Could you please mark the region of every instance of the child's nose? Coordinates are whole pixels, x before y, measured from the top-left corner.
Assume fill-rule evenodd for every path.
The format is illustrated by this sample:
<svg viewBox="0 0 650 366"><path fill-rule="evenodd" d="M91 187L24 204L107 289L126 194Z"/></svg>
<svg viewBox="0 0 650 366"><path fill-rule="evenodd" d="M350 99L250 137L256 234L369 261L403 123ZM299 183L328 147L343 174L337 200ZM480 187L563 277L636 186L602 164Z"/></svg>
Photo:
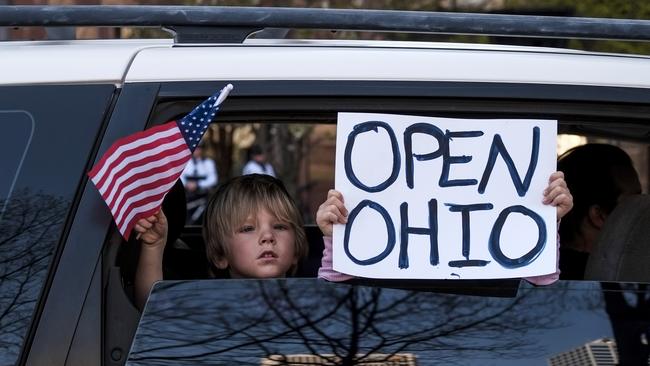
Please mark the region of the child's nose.
<svg viewBox="0 0 650 366"><path fill-rule="evenodd" d="M265 230L262 234L260 242L260 244L264 245L265 244L275 244L275 239L272 230Z"/></svg>

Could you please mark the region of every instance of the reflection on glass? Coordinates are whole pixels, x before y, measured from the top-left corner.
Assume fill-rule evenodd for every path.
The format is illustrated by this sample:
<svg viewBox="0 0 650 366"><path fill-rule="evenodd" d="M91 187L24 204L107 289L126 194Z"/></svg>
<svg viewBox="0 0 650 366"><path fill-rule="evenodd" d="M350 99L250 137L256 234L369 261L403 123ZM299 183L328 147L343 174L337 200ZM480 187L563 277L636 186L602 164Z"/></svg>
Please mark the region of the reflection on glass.
<svg viewBox="0 0 650 366"><path fill-rule="evenodd" d="M392 365L399 361L421 365L433 364L502 365L548 365L550 357L583 345L584 341L613 336L599 284L588 282L566 282L547 287L536 288L524 284L514 298L459 295L327 283L317 279L289 279L285 280L215 280L159 283L151 295L140 324L128 361L128 365L161 364L197 364L290 365Z"/></svg>
<svg viewBox="0 0 650 366"><path fill-rule="evenodd" d="M650 354L650 287L646 284L618 283L602 283L603 294L606 310L612 325L614 337L618 351L620 365L647 365Z"/></svg>
<svg viewBox="0 0 650 366"><path fill-rule="evenodd" d="M69 202L63 199L40 193L34 193L26 189L14 191L10 200L0 200L0 207L6 207L5 214L0 222L0 330L0 365L13 365L18 355L44 280L53 250L58 240Z"/></svg>

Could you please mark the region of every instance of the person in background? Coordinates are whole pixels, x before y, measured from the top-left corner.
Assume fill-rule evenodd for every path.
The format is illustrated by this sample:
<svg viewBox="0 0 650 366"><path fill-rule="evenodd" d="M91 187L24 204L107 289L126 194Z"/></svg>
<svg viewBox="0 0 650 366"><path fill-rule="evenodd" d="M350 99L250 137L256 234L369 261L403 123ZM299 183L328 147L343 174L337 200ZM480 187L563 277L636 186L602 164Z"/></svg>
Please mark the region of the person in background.
<svg viewBox="0 0 650 366"><path fill-rule="evenodd" d="M248 151L248 161L244 166L242 170L242 175L253 174L266 174L271 176L276 177L275 172L271 164L267 162L267 158L262 148L258 145L252 145Z"/></svg>
<svg viewBox="0 0 650 366"><path fill-rule="evenodd" d="M558 170L564 172L567 185L574 197L574 209L566 215L559 230L562 241L562 245L560 249L560 261L561 279L572 280L579 280L583 279L589 256L607 218L621 199L629 195L641 193L641 186L638 175L629 156L624 150L612 145L591 143L572 148L560 156L558 162Z"/></svg>
<svg viewBox="0 0 650 366"><path fill-rule="evenodd" d="M188 224L195 224L200 223L207 201L207 197L210 192L218 184L218 172L214 161L204 155L204 148L203 144L199 144L195 149L190 160L182 173L180 178L184 185L187 196Z"/></svg>

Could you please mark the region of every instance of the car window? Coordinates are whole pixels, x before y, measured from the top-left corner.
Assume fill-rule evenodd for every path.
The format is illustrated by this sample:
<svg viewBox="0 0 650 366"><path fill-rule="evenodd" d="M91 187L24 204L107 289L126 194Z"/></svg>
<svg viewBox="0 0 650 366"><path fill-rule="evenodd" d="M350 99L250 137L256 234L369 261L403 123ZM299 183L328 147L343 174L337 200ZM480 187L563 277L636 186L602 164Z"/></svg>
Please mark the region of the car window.
<svg viewBox="0 0 650 366"><path fill-rule="evenodd" d="M0 365L12 365L16 360L24 340L47 275L47 271L61 237L67 215L71 207L79 184L112 91L112 86L31 86L27 87L0 87L0 180Z"/></svg>
<svg viewBox="0 0 650 366"><path fill-rule="evenodd" d="M560 365L562 360L584 357L592 350L601 350L598 357L608 360L617 360L616 346L622 359L644 356L634 348L636 340L625 337L625 331L633 332L632 328L649 322L640 315L650 310L644 299L649 295L647 287L632 285L602 285L592 282L565 282L548 287L534 287L523 282L512 297L470 295L471 291L453 294L441 292L434 282L424 291L331 283L313 279L164 281L154 287L141 319L128 360L126 365L200 363L209 364L280 365L333 364L412 365L418 364L507 365Z"/></svg>
<svg viewBox="0 0 650 366"><path fill-rule="evenodd" d="M301 210L310 241L309 275L316 272L322 251L322 237L314 222L315 214L330 188L334 187L334 173L337 111L390 113L458 118L490 119L495 118L533 118L558 120L557 155L561 154L572 147L588 143L604 143L619 146L628 152L638 170L644 193L648 191L647 169L648 161L648 144L645 140L644 110L627 109L625 117L617 116L620 107L616 102L600 104L555 102L543 99L536 101L517 101L501 99L465 99L412 97L405 99L379 97L343 98L330 97L304 98L287 97L281 98L244 97L229 99L203 137L204 155L214 162L218 173L217 185L231 177L241 174L247 161L247 153L254 144L262 146L277 175L285 184ZM205 277L205 251L200 228L202 221L201 215L213 186L198 197L186 191L187 211L181 218L172 218L182 226L172 232L180 232L181 244L167 247L166 259L167 279L188 279L195 278ZM149 124L155 125L182 116L202 99L172 98L166 97L155 108ZM135 270L133 265L122 265L125 284L129 287ZM168 210L178 214L178 209ZM188 226L183 229L183 219ZM198 262L200 266L188 264Z"/></svg>

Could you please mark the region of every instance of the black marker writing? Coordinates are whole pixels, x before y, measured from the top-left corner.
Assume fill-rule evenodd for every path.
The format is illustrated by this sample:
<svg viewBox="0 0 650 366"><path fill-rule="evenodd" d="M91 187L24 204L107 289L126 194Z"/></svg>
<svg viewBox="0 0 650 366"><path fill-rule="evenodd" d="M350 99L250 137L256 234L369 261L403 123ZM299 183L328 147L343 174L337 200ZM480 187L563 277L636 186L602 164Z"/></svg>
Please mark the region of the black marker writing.
<svg viewBox="0 0 650 366"><path fill-rule="evenodd" d="M511 158L499 134L495 134L491 147L487 164L478 188L478 193L484 193L489 178L496 161L497 155L501 155L503 158L519 196L523 197L526 193L529 187L537 164L539 151L540 130L539 127L533 127L533 136L531 157L528 169L525 178L522 182Z"/></svg>
<svg viewBox="0 0 650 366"><path fill-rule="evenodd" d="M409 267L408 250L408 242L409 234L424 235L428 235L430 239L430 264L434 266L439 264L438 241L437 208L437 201L433 199L428 202L429 218L429 228L415 227L408 227L408 204L404 201L400 206L401 229L400 232L401 236L400 247L399 260L398 264L399 268L404 269Z"/></svg>
<svg viewBox="0 0 650 366"><path fill-rule="evenodd" d="M394 248L396 239L394 226L389 214L382 206L377 203L370 200L363 200L350 212L344 233L344 250L349 259L359 265L369 265L377 263L387 257ZM385 222L387 230L387 245L383 252L376 256L369 259L363 260L358 259L352 255L349 249L349 243L350 231L353 225L355 219L361 210L366 207L368 207L373 209L380 213Z"/></svg>
<svg viewBox="0 0 650 366"><path fill-rule="evenodd" d="M344 153L344 166L346 175L351 183L355 186L367 192L380 192L387 188L397 179L400 169L401 158L396 138L392 128L386 122L378 121L368 121L354 126L353 130L348 137ZM378 132L378 127L384 128L387 132L390 138L393 161L391 176L385 181L373 187L367 186L360 182L353 170L351 162L352 151L357 135L370 131Z"/></svg>
<svg viewBox="0 0 650 366"><path fill-rule="evenodd" d="M501 212L496 221L491 232L489 240L489 250L493 258L505 268L518 268L527 265L537 258L544 248L546 241L546 226L542 217L533 211L521 205L517 205L506 208ZM501 251L500 244L500 239L501 231L509 214L515 212L520 213L531 218L538 227L538 240L534 248L519 258L509 258Z"/></svg>
<svg viewBox="0 0 650 366"><path fill-rule="evenodd" d="M482 210L491 210L494 206L489 203L483 203L481 204L462 205L448 204L450 212L461 212L462 224L462 248L461 252L465 260L453 261L449 261L449 266L454 267L481 266L480 267L487 265L490 261L482 260L469 260L470 250L470 212Z"/></svg>

